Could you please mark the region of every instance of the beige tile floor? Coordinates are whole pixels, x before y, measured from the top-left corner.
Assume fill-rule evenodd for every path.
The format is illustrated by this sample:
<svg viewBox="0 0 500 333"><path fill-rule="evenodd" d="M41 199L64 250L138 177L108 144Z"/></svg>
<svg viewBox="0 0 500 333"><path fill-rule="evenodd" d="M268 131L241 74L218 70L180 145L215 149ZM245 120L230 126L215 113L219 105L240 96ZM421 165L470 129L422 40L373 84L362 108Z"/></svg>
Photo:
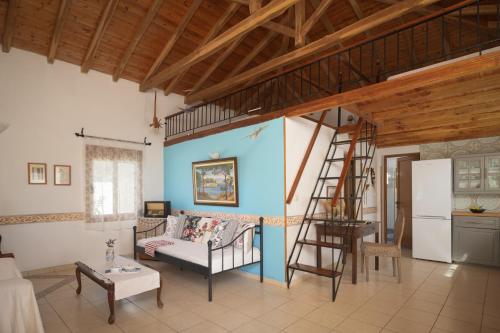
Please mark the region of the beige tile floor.
<svg viewBox="0 0 500 333"><path fill-rule="evenodd" d="M236 273L225 273L215 278L213 303L207 303L207 285L202 276L161 263L153 263L160 270L165 283L163 298L165 305L162 309L157 309L155 292L149 292L117 302L115 325L107 325L108 308L105 291L88 279L83 279L83 290L80 296L75 295L76 281L71 278L73 271L61 272L31 277L37 293L42 318L47 332L128 332L132 333L179 332L255 332L259 333L278 332L351 332L355 333L370 332L489 332L500 332L500 269L489 268L477 266L445 264L402 258L403 283L397 284L391 273L391 261L382 259L380 272L370 271L370 282L365 282L363 273L358 275L360 281L355 286L350 283L350 273L347 269L336 302L330 302L331 280L314 276L294 281L290 290L268 283L262 284Z"/></svg>

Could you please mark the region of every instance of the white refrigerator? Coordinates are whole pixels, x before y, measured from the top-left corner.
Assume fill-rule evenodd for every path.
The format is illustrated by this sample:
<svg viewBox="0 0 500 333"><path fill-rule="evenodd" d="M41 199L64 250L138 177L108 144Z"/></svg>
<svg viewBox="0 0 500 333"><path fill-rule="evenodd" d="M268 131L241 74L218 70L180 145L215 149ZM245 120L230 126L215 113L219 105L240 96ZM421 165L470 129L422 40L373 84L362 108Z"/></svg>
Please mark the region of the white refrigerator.
<svg viewBox="0 0 500 333"><path fill-rule="evenodd" d="M438 159L436 160L425 160L412 162L412 237L413 241L412 248L412 256L415 258L451 263L452 251L452 227L451 223L452 203L452 159Z"/></svg>

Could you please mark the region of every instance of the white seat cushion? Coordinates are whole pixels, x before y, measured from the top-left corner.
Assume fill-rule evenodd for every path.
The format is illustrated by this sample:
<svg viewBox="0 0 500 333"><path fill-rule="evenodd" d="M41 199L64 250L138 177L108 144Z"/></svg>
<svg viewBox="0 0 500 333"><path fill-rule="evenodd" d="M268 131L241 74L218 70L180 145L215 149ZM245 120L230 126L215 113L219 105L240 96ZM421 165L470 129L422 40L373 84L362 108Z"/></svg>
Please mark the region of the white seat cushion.
<svg viewBox="0 0 500 333"><path fill-rule="evenodd" d="M173 241L174 245L159 247L156 251L164 254L206 267L208 267L208 246L204 244L164 237L165 236L159 236L150 238L138 240L137 243L138 246L144 247L147 242L153 240L166 240ZM260 252L257 247L253 247L253 261L252 258L252 250L245 252L241 249L230 247L212 252L212 273L215 273L230 269L234 267L241 266L243 262L247 264L260 260ZM234 266L233 263L233 250L234 252ZM224 255L222 257L222 251Z"/></svg>

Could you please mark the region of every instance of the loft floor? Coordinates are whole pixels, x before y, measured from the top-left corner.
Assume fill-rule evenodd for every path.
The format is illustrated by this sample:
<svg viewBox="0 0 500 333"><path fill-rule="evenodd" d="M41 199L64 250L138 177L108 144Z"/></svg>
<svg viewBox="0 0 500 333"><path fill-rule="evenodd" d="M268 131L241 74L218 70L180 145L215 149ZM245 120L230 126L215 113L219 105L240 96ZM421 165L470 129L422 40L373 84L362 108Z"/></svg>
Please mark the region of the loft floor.
<svg viewBox="0 0 500 333"><path fill-rule="evenodd" d="M409 332L500 332L500 269L476 266L447 264L417 260L406 257L402 261L403 283L397 284L391 273L391 261L381 258L381 271L370 271L370 282L365 282L362 274L357 285L353 285L345 278L336 303L330 302L331 280L315 276L302 280L296 280L290 289L267 283L261 284L251 279L242 278L234 272L215 277L215 295L213 304L206 302L206 281L199 275L161 263L152 263L160 271L165 283L163 298L165 305L163 309L157 309L155 292L147 293L117 302L117 318L114 325L107 325L106 320L108 313L106 294L103 289L88 279L83 278L83 289L80 298L75 295L76 283L73 270L30 277L37 295L43 322L48 333L57 332L228 332Z"/></svg>

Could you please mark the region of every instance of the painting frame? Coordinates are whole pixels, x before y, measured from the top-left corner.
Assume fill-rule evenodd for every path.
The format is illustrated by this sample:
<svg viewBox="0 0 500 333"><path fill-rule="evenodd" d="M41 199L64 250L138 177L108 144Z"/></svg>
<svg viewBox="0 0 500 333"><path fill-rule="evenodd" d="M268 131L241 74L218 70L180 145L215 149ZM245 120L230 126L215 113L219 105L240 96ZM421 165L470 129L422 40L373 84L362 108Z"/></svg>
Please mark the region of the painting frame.
<svg viewBox="0 0 500 333"><path fill-rule="evenodd" d="M195 205L227 206L232 207L239 207L238 173L237 161L237 157L228 157L230 158L215 159L202 161L192 162L192 174L193 196L193 201ZM197 172L199 170L205 169L212 172L215 168L223 166L229 167L229 174L232 178L232 181L229 185L231 189L231 198L205 198L203 197L203 193L199 190ZM227 193L228 184L225 184L226 192L226 197L227 197L228 191ZM217 181L215 181L215 185L217 185ZM212 189L214 186L212 182ZM218 195L216 193L211 195ZM219 186L215 186L217 189Z"/></svg>
<svg viewBox="0 0 500 333"><path fill-rule="evenodd" d="M36 162L28 162L27 164L28 178L28 184L33 185L46 185L47 183L47 165L46 163ZM38 180L39 176L43 176L42 180ZM34 171L36 167L36 172L34 172ZM35 178L35 173L36 173L36 177ZM40 169L42 170L40 173Z"/></svg>
<svg viewBox="0 0 500 333"><path fill-rule="evenodd" d="M57 164L53 166L54 185L57 186L71 186L71 165L63 165ZM65 169L67 173L67 179L66 181L60 180L58 179L57 172L58 169Z"/></svg>

